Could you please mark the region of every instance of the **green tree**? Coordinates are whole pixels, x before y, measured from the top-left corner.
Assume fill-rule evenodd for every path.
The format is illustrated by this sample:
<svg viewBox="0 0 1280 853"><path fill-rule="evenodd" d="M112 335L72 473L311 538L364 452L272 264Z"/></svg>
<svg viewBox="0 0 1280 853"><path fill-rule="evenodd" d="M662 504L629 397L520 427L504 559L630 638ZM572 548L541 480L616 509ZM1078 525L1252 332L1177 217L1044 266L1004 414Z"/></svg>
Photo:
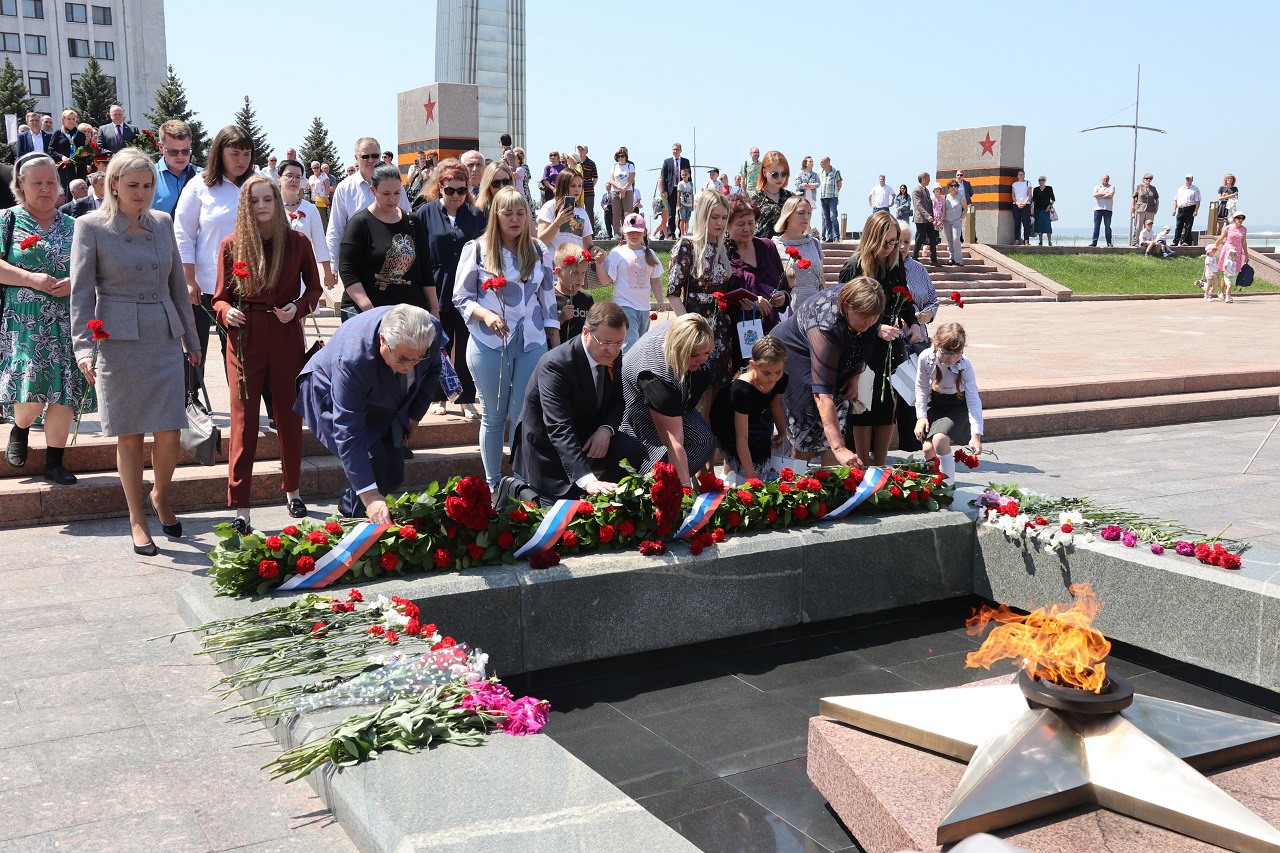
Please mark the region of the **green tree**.
<svg viewBox="0 0 1280 853"><path fill-rule="evenodd" d="M165 122L171 120L180 120L187 124L191 134L192 162L201 168L206 165L207 150L210 142L202 122L195 120L196 112L190 109L184 85L170 64L165 81L156 92L154 105L151 111L144 113L144 117L151 125L159 140L159 128Z"/></svg>
<svg viewBox="0 0 1280 853"><path fill-rule="evenodd" d="M265 133L257 119L256 112L252 106L249 96L244 96L244 106L235 113L234 123L243 129L250 137L253 143L254 165L264 169L273 150L267 141Z"/></svg>
<svg viewBox="0 0 1280 853"><path fill-rule="evenodd" d="M84 71L72 85L72 106L78 115L80 123L88 123L97 127L109 122L109 107L116 102L117 95L115 86L103 72L95 57L89 57Z"/></svg>
<svg viewBox="0 0 1280 853"><path fill-rule="evenodd" d="M26 113L36 110L37 106L36 99L31 96L24 82L20 71L15 67L10 59L6 57L0 71L0 115L16 114L19 124L23 124ZM5 141L12 143L17 140L6 139Z"/></svg>
<svg viewBox="0 0 1280 853"><path fill-rule="evenodd" d="M305 138L299 150L299 156L306 169L305 174L309 175L311 162L316 161L331 164L331 174L340 174L344 168L337 151L321 118L317 116L313 120Z"/></svg>

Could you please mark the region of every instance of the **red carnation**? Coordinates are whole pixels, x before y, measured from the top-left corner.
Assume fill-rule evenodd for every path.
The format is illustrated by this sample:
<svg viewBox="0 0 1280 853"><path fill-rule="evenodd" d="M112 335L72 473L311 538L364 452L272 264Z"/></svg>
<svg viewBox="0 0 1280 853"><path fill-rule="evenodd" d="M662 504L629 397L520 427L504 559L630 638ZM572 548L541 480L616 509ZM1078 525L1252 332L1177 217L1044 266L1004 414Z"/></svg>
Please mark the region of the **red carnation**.
<svg viewBox="0 0 1280 853"><path fill-rule="evenodd" d="M296 536L299 532L297 527L293 525L289 525L284 527L281 532L286 535L292 536Z"/></svg>
<svg viewBox="0 0 1280 853"><path fill-rule="evenodd" d="M562 540L565 546L572 547L578 544L579 540L577 535L571 530L566 530L563 535Z"/></svg>
<svg viewBox="0 0 1280 853"><path fill-rule="evenodd" d="M889 487L889 491L890 495L896 498L902 497L903 493L901 487L894 485Z"/></svg>
<svg viewBox="0 0 1280 853"><path fill-rule="evenodd" d="M404 628L404 633L411 636L416 636L420 635L422 630L420 620L416 617L410 617Z"/></svg>
<svg viewBox="0 0 1280 853"><path fill-rule="evenodd" d="M634 523L629 520L624 520L618 524L618 533L621 537L626 538L634 535L636 529Z"/></svg>
<svg viewBox="0 0 1280 853"><path fill-rule="evenodd" d="M361 602L364 600L361 591L353 588L350 591L348 595L348 600L352 602Z"/></svg>
<svg viewBox="0 0 1280 853"><path fill-rule="evenodd" d="M312 544L321 545L327 545L329 542L328 535L323 531L315 530L307 534L307 541Z"/></svg>
<svg viewBox="0 0 1280 853"><path fill-rule="evenodd" d="M295 213L291 213L293 212L287 214L289 219L292 220L297 220L299 214Z"/></svg>
<svg viewBox="0 0 1280 853"><path fill-rule="evenodd" d="M577 507L577 515L592 515L594 508L591 503L584 501L579 501Z"/></svg>
<svg viewBox="0 0 1280 853"><path fill-rule="evenodd" d="M1227 552L1221 556L1219 566L1224 569L1237 570L1241 567L1241 559L1238 555Z"/></svg>
<svg viewBox="0 0 1280 853"><path fill-rule="evenodd" d="M379 624L375 624L368 629L367 633L371 635L378 636L382 636L385 632L385 628Z"/></svg>
<svg viewBox="0 0 1280 853"><path fill-rule="evenodd" d="M39 244L42 239L39 235L30 235L22 240L19 245L22 250L26 251Z"/></svg>
<svg viewBox="0 0 1280 853"><path fill-rule="evenodd" d="M322 620L313 625L311 632L313 636L324 636L327 632L327 626Z"/></svg>
<svg viewBox="0 0 1280 853"><path fill-rule="evenodd" d="M762 488L764 484L759 478L751 478L747 480L746 485L750 488L755 489Z"/></svg>
<svg viewBox="0 0 1280 853"><path fill-rule="evenodd" d="M796 267L801 270L806 270L810 268L812 264L810 260L802 258L796 262Z"/></svg>
<svg viewBox="0 0 1280 853"><path fill-rule="evenodd" d="M262 578L269 579L275 578L279 573L277 560L265 559L260 561L258 568L258 573Z"/></svg>
<svg viewBox="0 0 1280 853"><path fill-rule="evenodd" d="M777 511L774 509L769 509L766 513L766 522L770 524L775 523L777 519Z"/></svg>
<svg viewBox="0 0 1280 853"><path fill-rule="evenodd" d="M283 544L281 538L273 535L266 538L265 543L266 547L271 550L274 551L280 550Z"/></svg>
<svg viewBox="0 0 1280 853"><path fill-rule="evenodd" d="M901 285L892 287L892 293L895 295L901 296L905 298L911 298L911 294L908 288Z"/></svg>
<svg viewBox="0 0 1280 853"><path fill-rule="evenodd" d="M827 505L823 502L819 502L817 507L816 516L819 518L823 518L827 514L828 510Z"/></svg>
<svg viewBox="0 0 1280 853"><path fill-rule="evenodd" d="M727 519L730 526L734 528L740 526L741 520L741 514L735 511L730 511L728 515Z"/></svg>
<svg viewBox="0 0 1280 853"><path fill-rule="evenodd" d="M907 495L907 500L914 502L918 501L920 497L919 492L915 490L910 490Z"/></svg>
<svg viewBox="0 0 1280 853"><path fill-rule="evenodd" d="M922 499L927 500L931 498L931 491L927 488L921 488L920 492Z"/></svg>
<svg viewBox="0 0 1280 853"><path fill-rule="evenodd" d="M448 550L444 548L437 548L433 555L433 563L438 568L445 568L451 563L452 558Z"/></svg>
<svg viewBox="0 0 1280 853"><path fill-rule="evenodd" d="M793 482L795 479L795 471L789 467L784 467L779 473L779 481L786 483Z"/></svg>
<svg viewBox="0 0 1280 853"><path fill-rule="evenodd" d="M530 555L529 564L531 569L546 569L558 564L560 560L559 552L549 549Z"/></svg>
<svg viewBox="0 0 1280 853"><path fill-rule="evenodd" d="M962 297L959 291L952 291L949 298L954 302L961 301Z"/></svg>
<svg viewBox="0 0 1280 853"><path fill-rule="evenodd" d="M754 497L749 491L739 489L736 494L739 500L744 504L750 506L754 501Z"/></svg>
<svg viewBox="0 0 1280 853"><path fill-rule="evenodd" d="M656 312L651 312L650 315L650 320L657 320L658 316Z"/></svg>
<svg viewBox="0 0 1280 853"><path fill-rule="evenodd" d="M855 491L858 485L853 477L848 477L843 482L843 489L850 492Z"/></svg>
<svg viewBox="0 0 1280 853"><path fill-rule="evenodd" d="M1073 525L1069 523L1064 523L1061 527L1061 531L1068 534L1072 533L1074 529Z"/></svg>
<svg viewBox="0 0 1280 853"><path fill-rule="evenodd" d="M484 548L475 543L471 543L467 547L468 554L473 561L481 559L484 554Z"/></svg>
<svg viewBox="0 0 1280 853"><path fill-rule="evenodd" d="M808 509L804 504L800 504L795 507L794 516L799 519L806 519L809 513Z"/></svg>
<svg viewBox="0 0 1280 853"><path fill-rule="evenodd" d="M642 555L651 556L660 556L664 554L666 550L665 544L661 541L651 541L647 540L641 542L639 546L639 550Z"/></svg>
<svg viewBox="0 0 1280 853"><path fill-rule="evenodd" d="M298 558L295 567L299 575L306 575L315 570L315 560L311 556L303 555Z"/></svg>
<svg viewBox="0 0 1280 853"><path fill-rule="evenodd" d="M509 514L509 518L511 522L519 524L519 523L523 523L528 520L528 515L523 509L515 508Z"/></svg>
<svg viewBox="0 0 1280 853"><path fill-rule="evenodd" d="M825 469L819 469L815 471L813 477L820 481L824 481L828 479L831 475L829 471Z"/></svg>
<svg viewBox="0 0 1280 853"><path fill-rule="evenodd" d="M248 278L250 275L247 262L243 261L234 261L232 273L235 277L243 279Z"/></svg>
<svg viewBox="0 0 1280 853"><path fill-rule="evenodd" d="M482 477L471 476L460 479L454 488L454 494L447 497L445 501L445 511L449 517L473 530L482 530L488 528L492 512L492 494L486 481Z"/></svg>
<svg viewBox="0 0 1280 853"><path fill-rule="evenodd" d="M414 541L419 536L416 528L410 525L404 525L399 530L400 537L407 541Z"/></svg>
<svg viewBox="0 0 1280 853"><path fill-rule="evenodd" d="M503 531L498 534L497 543L500 548L504 550L510 549L514 543L514 537L512 533L508 531Z"/></svg>
<svg viewBox="0 0 1280 853"><path fill-rule="evenodd" d="M453 648L457 646L457 642L454 638L447 636L431 647L432 651L448 648Z"/></svg>
<svg viewBox="0 0 1280 853"><path fill-rule="evenodd" d="M384 638L388 644L396 644L398 641L398 636L394 630L389 630L384 633Z"/></svg>
<svg viewBox="0 0 1280 853"><path fill-rule="evenodd" d="M383 554L380 558L379 562L382 569L389 572L395 570L399 564L399 558L396 554L388 552Z"/></svg>
<svg viewBox="0 0 1280 853"><path fill-rule="evenodd" d="M567 266L571 266L576 264L578 259L576 255L570 254L563 259L563 264Z"/></svg>
<svg viewBox="0 0 1280 853"><path fill-rule="evenodd" d="M779 485L779 492L782 494L789 494L793 491L793 487L790 483L782 482Z"/></svg>
<svg viewBox="0 0 1280 853"><path fill-rule="evenodd" d="M348 602L333 602L331 606L331 611L335 613L342 613L354 611L354 603Z"/></svg>
<svg viewBox="0 0 1280 853"><path fill-rule="evenodd" d="M725 541L726 537L726 533L723 528L716 528L712 534L712 540L716 543L721 543Z"/></svg>
<svg viewBox="0 0 1280 853"><path fill-rule="evenodd" d="M437 632L437 625L433 623L429 623L422 627L421 634L426 637L433 637Z"/></svg>
<svg viewBox="0 0 1280 853"><path fill-rule="evenodd" d="M700 540L696 540L690 543L690 553L695 556L702 553L704 546Z"/></svg>
<svg viewBox="0 0 1280 853"><path fill-rule="evenodd" d="M611 542L615 536L616 532L616 528L612 525L606 524L600 528L598 536L600 542L605 543Z"/></svg>
<svg viewBox="0 0 1280 853"><path fill-rule="evenodd" d="M499 290L506 286L506 279L503 277L490 277L483 282L481 286L481 290Z"/></svg>
<svg viewBox="0 0 1280 853"><path fill-rule="evenodd" d="M582 250L582 259L586 262L591 262L594 258L593 253L587 249Z"/></svg>
<svg viewBox="0 0 1280 853"><path fill-rule="evenodd" d="M785 255L793 259L798 259L801 257L801 253L797 247L792 246L785 249Z"/></svg>
<svg viewBox="0 0 1280 853"><path fill-rule="evenodd" d="M325 523L324 528L327 532L335 534L341 533L343 529L340 523L333 521Z"/></svg>

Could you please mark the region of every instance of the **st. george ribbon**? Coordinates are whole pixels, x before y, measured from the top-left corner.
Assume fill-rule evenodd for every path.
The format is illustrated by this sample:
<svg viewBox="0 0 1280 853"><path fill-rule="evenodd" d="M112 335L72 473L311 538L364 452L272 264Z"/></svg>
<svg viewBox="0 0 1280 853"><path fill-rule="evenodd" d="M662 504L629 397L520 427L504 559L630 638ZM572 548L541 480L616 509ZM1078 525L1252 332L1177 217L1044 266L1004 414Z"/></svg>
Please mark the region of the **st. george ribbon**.
<svg viewBox="0 0 1280 853"><path fill-rule="evenodd" d="M306 575L300 574L293 576L279 587L280 590L301 589L317 589L325 587L337 580L354 565L391 525L365 521L358 524L340 540L336 546L317 561L314 570Z"/></svg>

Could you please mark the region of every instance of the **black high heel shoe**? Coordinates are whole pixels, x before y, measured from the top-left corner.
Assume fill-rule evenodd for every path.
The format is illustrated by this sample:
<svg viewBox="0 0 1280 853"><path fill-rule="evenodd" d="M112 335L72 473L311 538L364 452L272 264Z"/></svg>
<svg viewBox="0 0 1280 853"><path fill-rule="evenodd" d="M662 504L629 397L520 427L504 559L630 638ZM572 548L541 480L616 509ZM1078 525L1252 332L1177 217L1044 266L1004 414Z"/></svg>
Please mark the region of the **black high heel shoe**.
<svg viewBox="0 0 1280 853"><path fill-rule="evenodd" d="M160 551L153 541L143 545L133 544L133 550L136 555L143 556L156 556Z"/></svg>
<svg viewBox="0 0 1280 853"><path fill-rule="evenodd" d="M183 527L180 519L171 524L164 523L160 518L153 496L149 495L146 509L149 509L150 513L156 517L160 524L164 533L171 538L180 538L183 533Z"/></svg>

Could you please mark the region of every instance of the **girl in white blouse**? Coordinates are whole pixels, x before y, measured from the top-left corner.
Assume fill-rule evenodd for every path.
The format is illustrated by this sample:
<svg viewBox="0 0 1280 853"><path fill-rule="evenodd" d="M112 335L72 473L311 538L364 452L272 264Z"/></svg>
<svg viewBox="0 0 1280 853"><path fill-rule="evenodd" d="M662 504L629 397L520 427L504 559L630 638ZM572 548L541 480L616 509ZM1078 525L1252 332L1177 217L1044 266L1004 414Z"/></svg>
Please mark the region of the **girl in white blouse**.
<svg viewBox="0 0 1280 853"><path fill-rule="evenodd" d="M983 418L982 407L973 366L964 355L966 339L964 328L955 322L940 325L933 335L933 347L921 354L917 370L915 407L917 415L915 435L922 442L925 461L938 457L941 474L954 481L955 461L952 452L952 445L970 445L975 455L982 451Z"/></svg>
<svg viewBox="0 0 1280 853"><path fill-rule="evenodd" d="M531 219L525 197L513 187L507 185L494 196L485 234L462 247L452 298L470 333L466 356L483 409L479 435L485 474L491 488L499 483L507 419L514 421L520 416L528 383L539 358L551 347L561 343L552 269L544 263L544 246L531 236Z"/></svg>

